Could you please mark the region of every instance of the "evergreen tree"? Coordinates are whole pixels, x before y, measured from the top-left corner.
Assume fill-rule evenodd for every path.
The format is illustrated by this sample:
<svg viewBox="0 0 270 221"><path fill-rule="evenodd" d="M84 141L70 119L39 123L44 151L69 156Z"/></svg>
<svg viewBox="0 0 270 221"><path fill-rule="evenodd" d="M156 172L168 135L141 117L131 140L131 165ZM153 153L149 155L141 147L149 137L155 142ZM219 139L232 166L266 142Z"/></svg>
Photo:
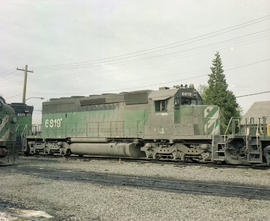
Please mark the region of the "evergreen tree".
<svg viewBox="0 0 270 221"><path fill-rule="evenodd" d="M203 102L203 104L205 104L206 96L206 94L205 93L208 87L207 85L199 85L199 87L197 89L202 98Z"/></svg>
<svg viewBox="0 0 270 221"><path fill-rule="evenodd" d="M224 133L226 129L231 117L239 117L240 115L239 106L237 103L236 98L232 91L228 91L228 85L226 81L224 72L221 59L219 52L217 52L213 61L212 60L211 74L209 74L208 86L205 91L204 96L204 103L210 105L210 104L214 105L218 105L220 107L221 123L221 133Z"/></svg>

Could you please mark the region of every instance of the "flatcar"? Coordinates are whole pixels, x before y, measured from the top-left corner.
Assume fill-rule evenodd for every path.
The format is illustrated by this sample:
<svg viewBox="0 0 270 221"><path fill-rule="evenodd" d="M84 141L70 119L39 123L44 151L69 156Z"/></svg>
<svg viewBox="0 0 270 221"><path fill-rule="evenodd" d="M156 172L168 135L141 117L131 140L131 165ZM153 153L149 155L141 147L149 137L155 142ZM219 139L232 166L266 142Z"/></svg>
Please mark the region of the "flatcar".
<svg viewBox="0 0 270 221"><path fill-rule="evenodd" d="M13 162L15 158L15 150L16 130L16 118L14 110L6 103L4 98L0 96L0 158L1 162L7 162L3 160L6 160L10 162Z"/></svg>

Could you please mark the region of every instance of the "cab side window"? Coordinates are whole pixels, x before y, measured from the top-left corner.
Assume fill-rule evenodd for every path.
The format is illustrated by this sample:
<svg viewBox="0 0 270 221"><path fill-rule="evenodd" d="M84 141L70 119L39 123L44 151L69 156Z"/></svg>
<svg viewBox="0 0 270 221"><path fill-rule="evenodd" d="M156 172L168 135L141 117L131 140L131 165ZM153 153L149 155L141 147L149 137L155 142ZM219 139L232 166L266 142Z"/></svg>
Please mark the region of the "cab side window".
<svg viewBox="0 0 270 221"><path fill-rule="evenodd" d="M157 100L159 101L155 101L155 112L167 112L167 110L168 100Z"/></svg>

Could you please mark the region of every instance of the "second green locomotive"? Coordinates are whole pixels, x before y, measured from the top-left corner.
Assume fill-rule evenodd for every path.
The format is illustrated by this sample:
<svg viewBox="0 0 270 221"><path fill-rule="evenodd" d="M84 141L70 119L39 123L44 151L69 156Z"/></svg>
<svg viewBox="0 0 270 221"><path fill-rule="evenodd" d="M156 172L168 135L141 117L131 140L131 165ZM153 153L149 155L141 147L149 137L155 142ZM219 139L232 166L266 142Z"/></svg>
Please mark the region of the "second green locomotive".
<svg viewBox="0 0 270 221"><path fill-rule="evenodd" d="M32 120L33 106L30 106L23 103L11 103L10 106L14 109L16 117L17 117L16 128L16 143L15 147L17 152L21 151L21 148L24 137L27 136L32 133Z"/></svg>

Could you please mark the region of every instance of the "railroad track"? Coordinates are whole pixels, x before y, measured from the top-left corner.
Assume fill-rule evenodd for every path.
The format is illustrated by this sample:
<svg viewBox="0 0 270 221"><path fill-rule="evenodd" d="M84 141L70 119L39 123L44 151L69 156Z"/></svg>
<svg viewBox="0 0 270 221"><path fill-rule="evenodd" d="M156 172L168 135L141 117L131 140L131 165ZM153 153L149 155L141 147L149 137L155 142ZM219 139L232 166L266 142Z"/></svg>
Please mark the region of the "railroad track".
<svg viewBox="0 0 270 221"><path fill-rule="evenodd" d="M200 163L198 162L187 162L168 160L158 160L143 158L136 158L138 159L133 158L123 157L124 158L114 157L92 156L84 156L70 155L72 156L64 157L64 158L68 160L78 160L82 161L101 160L107 160L123 162L134 162L142 164L146 163L163 164L169 164L173 165L177 167L194 166L203 166L213 168L251 168L265 170L270 169L270 167L265 165L266 164L246 165L237 165L223 164L221 163L219 164L211 162ZM33 155L31 156L23 156L23 158L27 159L35 159L40 160L45 159L43 160L50 159L56 159L63 158L62 156L58 155Z"/></svg>
<svg viewBox="0 0 270 221"><path fill-rule="evenodd" d="M39 168L23 166L13 166L13 172L28 175L35 176L46 179L67 181L82 182L110 186L124 186L131 187L154 190L177 193L205 195L231 197L240 197L249 199L266 200L270 200L270 187L260 186L246 185L235 183L212 182L204 181L184 180L162 177L155 177L141 176L116 174L97 172L75 171L50 168ZM4 169L7 173L9 169Z"/></svg>

